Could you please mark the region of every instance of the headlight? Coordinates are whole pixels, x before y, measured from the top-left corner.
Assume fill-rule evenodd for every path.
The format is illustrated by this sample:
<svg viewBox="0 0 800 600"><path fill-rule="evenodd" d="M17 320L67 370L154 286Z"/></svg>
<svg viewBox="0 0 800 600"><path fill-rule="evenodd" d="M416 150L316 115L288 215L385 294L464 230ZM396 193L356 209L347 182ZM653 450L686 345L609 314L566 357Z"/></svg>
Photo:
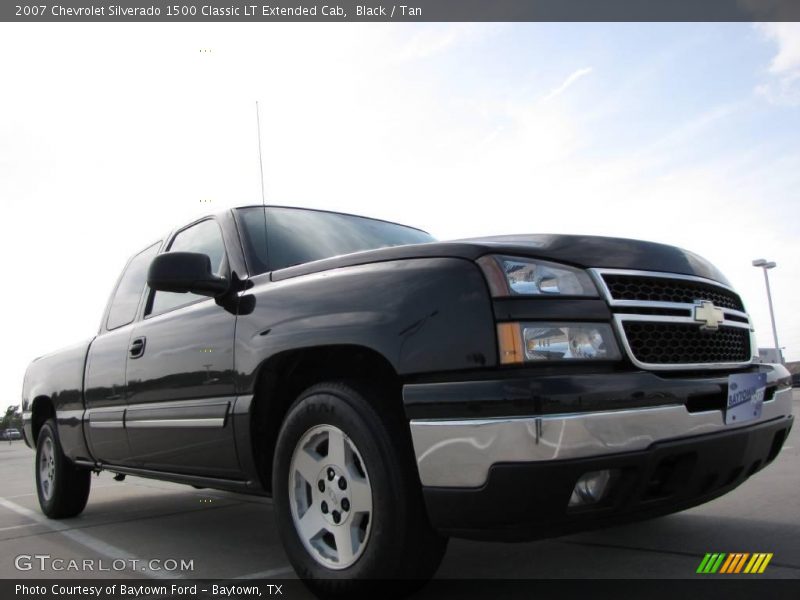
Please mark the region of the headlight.
<svg viewBox="0 0 800 600"><path fill-rule="evenodd" d="M569 323L532 322L528 323L499 323L497 329L501 364L516 364L527 362L576 360L618 360L621 356L610 326L604 323Z"/></svg>
<svg viewBox="0 0 800 600"><path fill-rule="evenodd" d="M545 296L564 295L597 297L598 293L596 287L587 273L583 270L564 265L533 259L495 255L488 255L477 260L485 275L493 297L540 295Z"/></svg>

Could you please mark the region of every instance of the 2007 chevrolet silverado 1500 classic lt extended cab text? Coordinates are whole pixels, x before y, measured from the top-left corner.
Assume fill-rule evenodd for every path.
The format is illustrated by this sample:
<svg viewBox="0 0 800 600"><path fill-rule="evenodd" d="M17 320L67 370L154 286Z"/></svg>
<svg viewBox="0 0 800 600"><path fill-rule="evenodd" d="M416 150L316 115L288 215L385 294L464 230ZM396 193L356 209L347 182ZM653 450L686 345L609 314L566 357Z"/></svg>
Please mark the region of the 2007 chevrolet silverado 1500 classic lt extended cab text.
<svg viewBox="0 0 800 600"><path fill-rule="evenodd" d="M24 436L36 452L37 489L43 512L53 518L76 516L86 505L92 469L139 475L200 486L273 496L280 535L294 568L319 593L345 592L358 580L377 578L424 580L436 571L450 536L484 539L523 540L669 513L702 503L729 491L776 458L792 426L790 376L782 365L758 364L751 323L740 298L714 266L691 252L660 244L622 239L564 235L507 236L439 243L422 231L382 221L315 210L254 206L226 211L184 226L133 256L120 276L95 338L32 362L23 389Z"/></svg>

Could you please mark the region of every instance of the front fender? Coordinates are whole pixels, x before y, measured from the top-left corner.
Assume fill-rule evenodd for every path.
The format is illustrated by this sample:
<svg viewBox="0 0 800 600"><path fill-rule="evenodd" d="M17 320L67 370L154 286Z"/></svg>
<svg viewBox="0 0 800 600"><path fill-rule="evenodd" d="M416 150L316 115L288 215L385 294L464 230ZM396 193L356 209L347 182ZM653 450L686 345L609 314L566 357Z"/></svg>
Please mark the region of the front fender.
<svg viewBox="0 0 800 600"><path fill-rule="evenodd" d="M278 353L303 348L337 345L353 345L366 347L382 355L400 376L441 371L455 371L489 367L498 364L492 308L486 284L477 266L471 261L455 258L425 258L390 261L347 267L275 281L260 281L246 293L251 297L252 311L238 318L236 337L236 367L240 378L239 393L251 393L259 365Z"/></svg>

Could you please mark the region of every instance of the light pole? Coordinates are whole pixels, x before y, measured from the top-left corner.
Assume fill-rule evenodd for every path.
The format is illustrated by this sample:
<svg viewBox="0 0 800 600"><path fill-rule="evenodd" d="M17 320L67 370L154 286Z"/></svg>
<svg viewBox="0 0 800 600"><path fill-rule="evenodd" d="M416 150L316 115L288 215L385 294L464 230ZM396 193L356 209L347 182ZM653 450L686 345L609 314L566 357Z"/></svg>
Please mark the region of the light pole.
<svg viewBox="0 0 800 600"><path fill-rule="evenodd" d="M776 263L771 261L769 262L764 259L759 259L751 261L754 267L760 267L763 269L767 293L775 348L777 357L780 362L783 363L783 356L779 345L775 320L772 300L768 274L768 270L776 267Z"/></svg>

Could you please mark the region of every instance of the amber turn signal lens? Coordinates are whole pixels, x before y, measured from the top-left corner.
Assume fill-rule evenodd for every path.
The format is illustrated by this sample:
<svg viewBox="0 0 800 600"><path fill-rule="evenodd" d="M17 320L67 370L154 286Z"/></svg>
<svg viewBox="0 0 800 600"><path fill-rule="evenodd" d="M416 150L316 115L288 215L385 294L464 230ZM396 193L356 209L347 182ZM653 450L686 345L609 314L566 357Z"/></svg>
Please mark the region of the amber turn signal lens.
<svg viewBox="0 0 800 600"><path fill-rule="evenodd" d="M520 323L498 323L497 328L498 344L501 364L518 364L524 362L524 353Z"/></svg>

